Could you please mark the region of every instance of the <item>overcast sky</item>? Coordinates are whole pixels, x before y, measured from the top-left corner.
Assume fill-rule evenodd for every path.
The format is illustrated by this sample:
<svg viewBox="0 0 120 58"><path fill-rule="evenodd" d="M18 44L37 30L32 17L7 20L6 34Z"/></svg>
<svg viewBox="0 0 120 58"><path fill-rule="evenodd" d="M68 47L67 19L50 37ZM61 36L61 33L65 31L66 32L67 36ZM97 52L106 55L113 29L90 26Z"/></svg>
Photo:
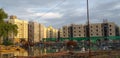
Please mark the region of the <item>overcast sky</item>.
<svg viewBox="0 0 120 58"><path fill-rule="evenodd" d="M43 24L47 26L51 26L50 25L56 28L60 28L62 26L72 24L72 23L77 24L85 24L86 22L86 0L0 0L0 8L2 8L7 12L9 16L11 15L15 15L19 18L23 20L32 21L38 22ZM118 25L120 26L120 0L89 0L90 16L90 23L95 23L104 21L102 20L104 19L108 19L108 21L113 22L114 22Z"/></svg>

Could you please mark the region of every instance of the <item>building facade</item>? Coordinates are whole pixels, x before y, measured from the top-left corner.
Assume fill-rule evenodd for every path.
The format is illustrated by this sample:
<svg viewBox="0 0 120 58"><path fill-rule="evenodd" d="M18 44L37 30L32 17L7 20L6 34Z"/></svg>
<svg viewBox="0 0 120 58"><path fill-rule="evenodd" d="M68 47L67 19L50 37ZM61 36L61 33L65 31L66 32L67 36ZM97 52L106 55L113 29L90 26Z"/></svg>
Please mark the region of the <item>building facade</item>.
<svg viewBox="0 0 120 58"><path fill-rule="evenodd" d="M48 38L58 38L58 30L54 28L51 26L49 26L46 31L47 37Z"/></svg>
<svg viewBox="0 0 120 58"><path fill-rule="evenodd" d="M97 23L95 24L90 24L90 28L89 26L90 30L90 35L89 33L90 37L100 36L103 36L103 30L102 32L103 27L102 29L102 24L101 23Z"/></svg>
<svg viewBox="0 0 120 58"><path fill-rule="evenodd" d="M40 40L41 42L43 38L46 38L46 27L44 25L40 24L39 25L39 34Z"/></svg>
<svg viewBox="0 0 120 58"><path fill-rule="evenodd" d="M28 28L29 32L28 31L29 38L29 42L36 43L40 42L40 40L41 42L44 37L45 39L47 35L46 32L46 27L42 24L35 22L29 22L29 30Z"/></svg>
<svg viewBox="0 0 120 58"><path fill-rule="evenodd" d="M63 33L62 31L63 34L59 36L64 36L61 38L68 38L69 37L68 33L69 35L68 30L69 26L63 26L62 29Z"/></svg>
<svg viewBox="0 0 120 58"><path fill-rule="evenodd" d="M23 40L28 41L28 22L23 20L18 19L17 16L10 16L10 20L7 22L14 24L16 24L18 27L18 32L17 36L12 35L12 36L9 37L12 38L14 42L15 43L19 43L21 39L25 39Z"/></svg>
<svg viewBox="0 0 120 58"><path fill-rule="evenodd" d="M63 36L63 29L61 28L60 27L59 32L58 34L60 35L58 35L61 39Z"/></svg>
<svg viewBox="0 0 120 58"><path fill-rule="evenodd" d="M71 26L71 30L73 31L69 32L72 34L71 37L85 37L86 36L85 33L85 29L84 25L80 25L72 24Z"/></svg>
<svg viewBox="0 0 120 58"><path fill-rule="evenodd" d="M28 34L29 42L34 43L40 42L40 38L39 35L40 37L39 30L40 30L39 27L39 23L33 22L29 22L28 27L29 27L28 30Z"/></svg>
<svg viewBox="0 0 120 58"><path fill-rule="evenodd" d="M90 37L100 37L104 36L102 37L111 36L119 36L120 32L119 34L119 29L117 25L115 23L111 22L108 22L104 23L98 23L90 24L89 29L90 27L90 32L89 30L90 34L89 33ZM63 30L62 33L63 31L62 38L75 37L86 37L87 33L86 34L87 28L86 30L87 25L80 25L76 24L72 24L69 26L63 26L62 29Z"/></svg>
<svg viewBox="0 0 120 58"><path fill-rule="evenodd" d="M85 27L84 25L71 24L70 26L63 26L62 31L63 29L62 35L63 33L62 37L64 38L73 37L85 37L86 36Z"/></svg>

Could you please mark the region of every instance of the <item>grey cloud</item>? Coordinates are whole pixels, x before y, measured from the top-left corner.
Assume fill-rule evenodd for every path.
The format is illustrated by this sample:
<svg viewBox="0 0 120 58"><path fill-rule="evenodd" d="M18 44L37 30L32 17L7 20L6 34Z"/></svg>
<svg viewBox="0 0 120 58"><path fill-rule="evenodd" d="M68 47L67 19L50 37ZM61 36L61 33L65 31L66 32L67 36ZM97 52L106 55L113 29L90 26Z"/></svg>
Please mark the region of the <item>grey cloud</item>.
<svg viewBox="0 0 120 58"><path fill-rule="evenodd" d="M19 17L19 18L31 20L38 21L41 23L43 23L47 26L51 25L57 28L59 28L63 26L63 25L67 25L72 23L79 24L85 24L86 22L86 0L67 0L58 6L56 8L55 6L63 1L64 0L16 0L18 1L14 0L0 0L0 7L6 8L5 9L5 10L8 14L13 15L11 14L16 15ZM90 12L90 21L91 23L102 22L103 19L109 19L107 20L112 21L118 24L119 25L120 25L119 20L120 22L120 10L119 12L120 8L118 7L119 8L115 8L116 5L120 4L120 0L89 0L90 4L89 2ZM40 16L36 17L37 16L30 16L31 14L36 13L45 12L49 10L49 8L50 10L51 8L50 12L56 12L64 15L60 18L46 19L40 18ZM32 11L36 11L34 12L29 12L26 10L33 8ZM85 9L83 10L76 10L78 9ZM54 9L51 9L52 7Z"/></svg>
<svg viewBox="0 0 120 58"><path fill-rule="evenodd" d="M96 6L95 7L95 8L90 9L91 12L90 13L91 17L90 15L91 19L95 19L99 21L102 21L104 19L108 19L108 21L110 21L114 22L119 25L120 25L119 23L120 19L119 21L120 16L119 18L118 14L120 13L119 9L120 11L120 8L115 8L116 5L120 4L120 0L115 0L113 1L109 2L111 1L104 3L102 3Z"/></svg>

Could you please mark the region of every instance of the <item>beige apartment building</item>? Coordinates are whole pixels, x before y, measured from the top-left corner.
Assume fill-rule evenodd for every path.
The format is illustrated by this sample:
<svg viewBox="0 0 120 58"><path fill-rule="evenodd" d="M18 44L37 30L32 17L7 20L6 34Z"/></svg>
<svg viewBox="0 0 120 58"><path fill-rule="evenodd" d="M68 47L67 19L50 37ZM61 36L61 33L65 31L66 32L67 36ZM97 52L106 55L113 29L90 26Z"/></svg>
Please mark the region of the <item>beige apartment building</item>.
<svg viewBox="0 0 120 58"><path fill-rule="evenodd" d="M61 27L59 30L59 37L62 38L63 36L63 29Z"/></svg>
<svg viewBox="0 0 120 58"><path fill-rule="evenodd" d="M54 36L53 34L54 38L58 38L58 30L56 29L52 32L54 32Z"/></svg>
<svg viewBox="0 0 120 58"><path fill-rule="evenodd" d="M115 23L111 22L109 22L108 25L109 29L108 27L108 36L116 36L116 27L117 27Z"/></svg>
<svg viewBox="0 0 120 58"><path fill-rule="evenodd" d="M27 30L29 30L28 34L29 38L29 42L36 43L40 42L40 40L41 42L44 37L45 39L47 35L46 32L46 27L42 24L35 22L31 22L30 20L29 25L29 29Z"/></svg>
<svg viewBox="0 0 120 58"><path fill-rule="evenodd" d="M8 37L12 39L13 39L14 44L15 43L19 43L21 39L23 39L27 41L28 41L28 22L23 20L18 19L17 16L10 16L10 20L7 22L14 24L16 24L18 27L18 32L17 36L15 36L11 34L12 35Z"/></svg>
<svg viewBox="0 0 120 58"><path fill-rule="evenodd" d="M70 37L85 37L86 35L85 36L86 32L85 34L85 28L84 27L86 26L82 25L79 25L73 24L71 25L72 33L73 35Z"/></svg>
<svg viewBox="0 0 120 58"><path fill-rule="evenodd" d="M46 38L46 27L44 25L40 24L39 25L39 34L40 40L41 42L43 38Z"/></svg>
<svg viewBox="0 0 120 58"><path fill-rule="evenodd" d="M86 35L85 30L85 26L83 25L72 24L69 26L63 26L62 31L63 29L63 36L62 34L63 38L74 37L85 37Z"/></svg>
<svg viewBox="0 0 120 58"><path fill-rule="evenodd" d="M58 30L54 28L51 26L49 26L46 31L47 37L48 38L58 38Z"/></svg>
<svg viewBox="0 0 120 58"><path fill-rule="evenodd" d="M47 29L44 25L44 34L43 38L47 38Z"/></svg>
<svg viewBox="0 0 120 58"><path fill-rule="evenodd" d="M40 42L40 39L39 34L40 36L39 31L39 23L33 22L30 21L28 25L29 29L28 27L28 37L29 35L28 39L29 37L29 42L34 43Z"/></svg>
<svg viewBox="0 0 120 58"><path fill-rule="evenodd" d="M90 37L105 36L103 37L108 36L117 36L118 34L117 35L118 30L116 28L118 27L115 23L111 22L108 22L104 23L96 23L90 24L89 29L90 27L90 32L89 30L90 34L89 33ZM84 25L72 24L69 26L63 26L62 28L63 32L62 30L63 34L62 36L64 36L61 38L75 37L86 37L87 33L86 32L87 29L85 28L88 26Z"/></svg>
<svg viewBox="0 0 120 58"><path fill-rule="evenodd" d="M89 26L90 30L90 37L99 36L103 36L103 30L102 32L103 27L102 29L102 24L100 23L96 23L94 24L90 24L90 28Z"/></svg>
<svg viewBox="0 0 120 58"><path fill-rule="evenodd" d="M69 36L68 30L69 26L63 26L62 28L63 32L62 36L64 36L61 38L68 38Z"/></svg>

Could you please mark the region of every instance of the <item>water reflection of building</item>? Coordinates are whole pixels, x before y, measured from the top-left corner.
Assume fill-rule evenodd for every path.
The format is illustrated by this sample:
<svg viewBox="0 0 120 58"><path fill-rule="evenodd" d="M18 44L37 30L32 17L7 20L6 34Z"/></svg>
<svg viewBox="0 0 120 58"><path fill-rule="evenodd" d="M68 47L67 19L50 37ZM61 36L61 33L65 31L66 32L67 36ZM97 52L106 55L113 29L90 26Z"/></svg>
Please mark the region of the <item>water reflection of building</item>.
<svg viewBox="0 0 120 58"><path fill-rule="evenodd" d="M14 54L14 56L28 56L28 52L26 51L15 51Z"/></svg>
<svg viewBox="0 0 120 58"><path fill-rule="evenodd" d="M12 52L8 52L6 53L0 52L0 58L9 58L14 56L14 53Z"/></svg>
<svg viewBox="0 0 120 58"><path fill-rule="evenodd" d="M12 52L0 52L0 58L13 58L15 56L28 56L28 52L26 51L16 51Z"/></svg>
<svg viewBox="0 0 120 58"><path fill-rule="evenodd" d="M43 55L46 55L47 53L47 49L43 49Z"/></svg>
<svg viewBox="0 0 120 58"><path fill-rule="evenodd" d="M31 56L35 56L46 55L46 49L45 49L38 47L30 47L28 51L28 55Z"/></svg>

